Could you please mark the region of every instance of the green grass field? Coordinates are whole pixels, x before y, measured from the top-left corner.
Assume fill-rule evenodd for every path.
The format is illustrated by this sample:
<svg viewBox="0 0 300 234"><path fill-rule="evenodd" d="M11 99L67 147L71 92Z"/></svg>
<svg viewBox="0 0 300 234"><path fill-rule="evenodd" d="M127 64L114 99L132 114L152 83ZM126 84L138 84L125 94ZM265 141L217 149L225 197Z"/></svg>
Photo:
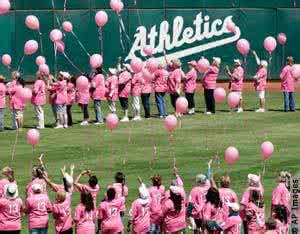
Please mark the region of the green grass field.
<svg viewBox="0 0 300 234"><path fill-rule="evenodd" d="M287 170L293 173L299 172L300 154L300 112L292 113L285 113L281 111L283 102L281 93L269 93L267 97L268 113L256 113L252 111L257 108L257 98L255 93L249 93L244 95L247 112L239 114L228 112L226 105L217 105L218 113L212 117L203 115L204 105L202 94L197 94L196 102L198 113L194 116L184 116L181 129L175 129L172 141L163 126L163 121L155 118L139 122L121 123L114 132L108 131L105 125L99 126L91 125L83 128L78 124L69 129L57 129L47 128L41 131L41 141L34 151L26 141L25 137L27 129L19 135L16 151L16 160L11 163L11 155L12 147L15 141L16 132L10 130L0 133L0 157L1 167L12 165L15 169L21 197L24 198L25 185L30 181L30 173L31 159L36 160L41 152L45 154L44 160L50 176L56 184L61 182L60 169L64 165L76 164L76 177L80 170L91 169L98 176L102 190L98 200L102 199L106 186L113 181L114 172L123 171L126 175L129 188L128 208L138 194L136 178L139 176L149 185L151 175L158 173L162 175L164 183L167 187L172 177L171 171L174 156L180 174L184 180L186 192L189 193L197 173L205 171L207 161L217 155L221 156L220 165L214 163L213 167L216 177L228 172L232 179L232 187L240 196L247 183L247 173L262 173L262 162L260 154L260 144L266 139L272 141L275 146L275 152L272 158L266 162L266 172L263 180L267 210L269 214L271 192L277 183L277 174L282 170ZM237 147L240 153L240 159L232 167L227 166L224 157L224 152L227 147L232 145ZM32 128L36 121L33 113L33 109L30 104L25 111L25 128ZM82 118L78 107L74 106L73 110L75 122L79 122ZM46 110L46 122L49 126L52 121L52 113L47 105ZM79 194L75 193L73 199L73 206L77 205L79 200ZM6 111L6 126L10 126L10 112ZM152 99L152 113L158 113L155 104ZM50 222L50 233L54 233L53 222ZM23 233L27 233L27 225L23 223ZM104 113L108 114L106 102L104 103ZM92 107L90 113L92 120L95 116ZM83 177L81 182L88 180ZM53 200L53 193L50 194Z"/></svg>

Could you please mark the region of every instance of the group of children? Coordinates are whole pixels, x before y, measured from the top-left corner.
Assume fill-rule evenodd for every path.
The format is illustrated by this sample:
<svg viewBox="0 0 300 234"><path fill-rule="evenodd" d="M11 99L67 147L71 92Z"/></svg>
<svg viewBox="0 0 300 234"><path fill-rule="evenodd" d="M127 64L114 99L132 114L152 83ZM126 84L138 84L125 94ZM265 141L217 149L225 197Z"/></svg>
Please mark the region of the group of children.
<svg viewBox="0 0 300 234"><path fill-rule="evenodd" d="M52 76L38 71L36 80L32 88L32 101L38 122L37 128L41 129L45 127L44 120L44 106L46 103L47 92L49 97L49 102L51 105L56 125L55 128L66 128L73 125L72 116L72 106L76 103L80 105L83 115L83 120L80 125L88 125L90 120L88 108L91 99L93 100L96 119L95 124L101 124L105 121L101 110L103 101L107 101L111 112L116 113L116 103L118 98L125 116L120 120L123 122L129 122L129 97L132 97L133 119L135 121L141 120L141 111L140 98L144 109L145 118L151 118L150 101L150 96L154 93L159 117L164 118L167 114L165 95L169 93L172 106L176 112L176 101L183 91L188 102L188 109L187 114L195 114L195 104L194 97L197 87L197 79L200 73L197 61L189 61L189 71L185 74L182 69L180 59L169 60L165 54L165 63L161 64L154 70L147 67L147 61L142 71L138 73L134 73L129 64L122 64L120 59L117 68L110 68L105 78L101 67L96 68L91 75L86 75L90 83L84 89L76 87L76 79L67 72L60 72L56 79ZM13 129L22 128L23 124L23 113L26 103L18 91L24 86L24 81L21 77L19 72L13 72L11 76L11 81L5 84L5 77L0 76L0 130L4 130L4 112L6 105L6 95L9 95L9 105L12 115ZM215 104L214 91L217 87L217 83L221 62L220 58L214 57L210 65L204 73L201 80L204 90L204 94L206 106L206 114L215 114ZM296 81L292 75L292 66L294 63L293 57L287 57L287 64L283 69L280 75L282 89L284 96L284 111L295 111L295 102L294 98L295 86ZM230 91L235 93L240 97L240 101L237 107L237 112L243 112L243 99L242 95L245 76L245 71L241 60L235 58L234 66L231 70L226 66L227 73L230 78L229 87ZM259 67L254 79L254 86L260 101L260 107L256 112L265 112L265 92L267 84L268 72L268 62L264 60L260 60L255 52L253 52Z"/></svg>
<svg viewBox="0 0 300 234"><path fill-rule="evenodd" d="M160 175L154 175L151 179L152 183L149 187L138 177L138 197L132 203L128 212L126 208L126 198L129 193L124 174L120 172L116 173L114 183L107 186L103 199L99 197L100 188L97 177L90 170L81 172L75 180L73 179L74 165L70 166L70 173L66 172L66 167L61 169L63 179L61 184L55 184L49 178L41 157L39 164L32 168L32 180L26 187L26 197L24 201L18 196L18 188L13 169L7 166L1 171L5 178L0 180L0 233L20 234L22 214L25 214L28 221L29 234L43 234L48 232L49 222L49 213L53 216L55 229L57 234L71 234L75 225L76 234L113 233L124 233L125 231L135 233L183 233L187 229L191 229L195 233L218 233L239 234L243 226L244 233L255 234L287 234L291 220L290 193L288 189L291 175L287 172L280 172L278 179L278 184L272 194L271 218L265 219L264 189L259 175L248 174L248 186L245 190L239 203L237 195L231 188L231 181L229 175L221 176L219 186L215 183L211 167L212 160L208 162L207 174L198 174L188 197L186 194L184 184L175 166L173 170L174 178L166 188ZM77 205L72 217L72 197L76 191L80 193L80 201ZM50 187L55 193L55 202L51 202L48 196ZM89 176L86 185L79 182L82 176ZM126 214L128 218L128 224L124 224Z"/></svg>

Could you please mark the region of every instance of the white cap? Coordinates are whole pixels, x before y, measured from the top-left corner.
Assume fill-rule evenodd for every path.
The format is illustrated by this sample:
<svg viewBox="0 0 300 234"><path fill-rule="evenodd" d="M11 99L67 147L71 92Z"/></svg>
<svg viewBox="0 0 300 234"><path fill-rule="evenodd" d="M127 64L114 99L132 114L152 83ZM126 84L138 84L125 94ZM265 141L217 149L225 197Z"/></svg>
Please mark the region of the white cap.
<svg viewBox="0 0 300 234"><path fill-rule="evenodd" d="M249 181L254 183L257 184L260 182L260 177L254 174L248 174L248 179Z"/></svg>
<svg viewBox="0 0 300 234"><path fill-rule="evenodd" d="M268 68L268 62L265 60L261 60L260 65L266 68L267 66Z"/></svg>
<svg viewBox="0 0 300 234"><path fill-rule="evenodd" d="M74 182L73 177L71 177L67 172L65 175L65 180L68 187L72 187Z"/></svg>
<svg viewBox="0 0 300 234"><path fill-rule="evenodd" d="M196 177L196 183L202 184L206 184L205 183L207 179L205 175L203 174L198 174Z"/></svg>
<svg viewBox="0 0 300 234"><path fill-rule="evenodd" d="M65 78L69 79L71 77L70 73L61 71L59 74L63 76Z"/></svg>
<svg viewBox="0 0 300 234"><path fill-rule="evenodd" d="M238 63L240 65L243 63L238 59L234 59L234 63Z"/></svg>
<svg viewBox="0 0 300 234"><path fill-rule="evenodd" d="M145 185L146 184L141 184L141 187L140 185L139 190L140 198L144 200L148 199L149 195L149 193Z"/></svg>
<svg viewBox="0 0 300 234"><path fill-rule="evenodd" d="M228 207L229 207L234 211L236 212L239 211L240 207L238 203L233 203L227 202L229 203L226 203Z"/></svg>
<svg viewBox="0 0 300 234"><path fill-rule="evenodd" d="M10 199L14 199L18 197L18 189L16 184L12 184L12 183L10 184L6 184L4 188L5 192L5 198Z"/></svg>
<svg viewBox="0 0 300 234"><path fill-rule="evenodd" d="M112 75L116 75L117 73L117 69L113 68L110 68L108 69L109 71Z"/></svg>
<svg viewBox="0 0 300 234"><path fill-rule="evenodd" d="M212 58L214 62L215 62L219 65L220 65L222 60L220 60L222 59L218 57L214 57Z"/></svg>
<svg viewBox="0 0 300 234"><path fill-rule="evenodd" d="M34 193L38 193L42 192L42 188L41 184L37 183L36 183L32 185L32 189Z"/></svg>
<svg viewBox="0 0 300 234"><path fill-rule="evenodd" d="M123 65L129 72L133 72L133 70L131 68L130 64L123 64Z"/></svg>

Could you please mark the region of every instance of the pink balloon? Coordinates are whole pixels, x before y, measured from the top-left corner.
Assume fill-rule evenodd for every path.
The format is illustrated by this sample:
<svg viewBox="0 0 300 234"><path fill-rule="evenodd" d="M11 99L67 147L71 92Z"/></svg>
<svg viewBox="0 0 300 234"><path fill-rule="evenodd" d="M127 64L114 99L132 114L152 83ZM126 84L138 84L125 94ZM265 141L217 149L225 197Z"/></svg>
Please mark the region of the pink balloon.
<svg viewBox="0 0 300 234"><path fill-rule="evenodd" d="M50 33L50 38L52 42L57 42L62 40L63 36L62 32L58 29L53 29Z"/></svg>
<svg viewBox="0 0 300 234"><path fill-rule="evenodd" d="M95 16L95 21L98 26L101 27L105 26L108 20L108 16L106 12L104 11L98 11Z"/></svg>
<svg viewBox="0 0 300 234"><path fill-rule="evenodd" d="M145 46L143 49L143 51L147 56L151 56L153 53L153 48L149 46Z"/></svg>
<svg viewBox="0 0 300 234"><path fill-rule="evenodd" d="M55 42L55 44L58 52L59 51L60 53L64 53L65 49L65 45L63 41L59 41Z"/></svg>
<svg viewBox="0 0 300 234"><path fill-rule="evenodd" d="M32 145L32 147L33 147L39 143L40 139L40 134L38 130L34 129L30 129L27 133L27 140L30 145Z"/></svg>
<svg viewBox="0 0 300 234"><path fill-rule="evenodd" d="M300 79L300 64L294 64L292 67L291 71L292 75L295 79Z"/></svg>
<svg viewBox="0 0 300 234"><path fill-rule="evenodd" d="M176 102L176 112L179 113L183 114L186 113L186 112L188 108L188 102L186 98L184 97L179 97Z"/></svg>
<svg viewBox="0 0 300 234"><path fill-rule="evenodd" d="M202 58L198 61L197 66L197 68L200 73L205 73L208 69L210 64L208 60L204 58Z"/></svg>
<svg viewBox="0 0 300 234"><path fill-rule="evenodd" d="M166 117L164 123L164 125L166 129L169 133L172 133L175 128L176 128L177 124L177 119L174 115L170 115Z"/></svg>
<svg viewBox="0 0 300 234"><path fill-rule="evenodd" d="M123 6L120 4L121 0L111 0L110 2L110 6L112 9L113 10L117 12L118 13L123 9L119 9Z"/></svg>
<svg viewBox="0 0 300 234"><path fill-rule="evenodd" d="M10 55L8 54L4 54L2 57L2 64L8 67L9 66L11 65L12 60Z"/></svg>
<svg viewBox="0 0 300 234"><path fill-rule="evenodd" d="M264 47L270 54L276 49L277 43L275 38L271 36L267 37L264 41Z"/></svg>
<svg viewBox="0 0 300 234"><path fill-rule="evenodd" d="M118 116L116 114L112 113L108 114L108 115L105 120L106 120L106 124L107 126L111 131L117 128L119 121Z"/></svg>
<svg viewBox="0 0 300 234"><path fill-rule="evenodd" d="M143 61L139 58L136 57L132 59L130 64L131 68L134 72L134 73L138 73L142 71L143 65Z"/></svg>
<svg viewBox="0 0 300 234"><path fill-rule="evenodd" d="M152 73L154 73L158 68L158 64L156 59L154 58L149 58L146 62L146 66L148 70Z"/></svg>
<svg viewBox="0 0 300 234"><path fill-rule="evenodd" d="M73 26L71 22L69 21L64 21L62 25L64 31L67 32L72 32L73 30Z"/></svg>
<svg viewBox="0 0 300 234"><path fill-rule="evenodd" d="M39 56L36 58L36 62L37 66L39 66L46 63L46 61L45 57L41 56Z"/></svg>
<svg viewBox="0 0 300 234"><path fill-rule="evenodd" d="M231 21L228 21L226 25L226 29L230 32L235 32L236 30L236 26L234 22L230 20Z"/></svg>
<svg viewBox="0 0 300 234"><path fill-rule="evenodd" d="M228 105L231 108L236 108L238 105L240 101L240 96L234 92L232 92L230 93L229 94L227 99Z"/></svg>
<svg viewBox="0 0 300 234"><path fill-rule="evenodd" d="M239 40L238 40L237 44L237 48L240 53L244 56L247 56L250 50L250 46L249 42L245 39L241 39Z"/></svg>
<svg viewBox="0 0 300 234"><path fill-rule="evenodd" d="M117 7L116 12L119 13L123 10L124 7L124 3L120 0L118 3Z"/></svg>
<svg viewBox="0 0 300 234"><path fill-rule="evenodd" d="M1 0L0 3L0 14L7 14L5 13L9 12L11 5L10 6L10 1L8 0Z"/></svg>
<svg viewBox="0 0 300 234"><path fill-rule="evenodd" d="M101 67L103 62L102 56L98 54L93 54L90 58L90 66L94 69Z"/></svg>
<svg viewBox="0 0 300 234"><path fill-rule="evenodd" d="M27 27L33 30L38 30L40 28L40 24L38 18L36 16L32 15L28 15L25 20L25 23Z"/></svg>
<svg viewBox="0 0 300 234"><path fill-rule="evenodd" d="M215 89L214 92L214 98L217 103L221 103L224 102L224 101L226 97L226 92L224 88L219 87Z"/></svg>
<svg viewBox="0 0 300 234"><path fill-rule="evenodd" d="M80 90L84 90L88 88L89 82L88 80L85 76L81 76L77 78L76 83L76 87Z"/></svg>
<svg viewBox="0 0 300 234"><path fill-rule="evenodd" d="M46 64L42 64L40 65L39 66L39 72L44 75L49 75L50 74L50 70L48 65Z"/></svg>
<svg viewBox="0 0 300 234"><path fill-rule="evenodd" d="M31 89L27 88L23 88L18 91L22 92L18 94L18 97L25 102L27 102L31 101L32 96L32 92Z"/></svg>
<svg viewBox="0 0 300 234"><path fill-rule="evenodd" d="M264 160L265 158L265 160L271 157L274 151L274 145L269 141L264 141L266 142L262 143L261 148L261 154Z"/></svg>
<svg viewBox="0 0 300 234"><path fill-rule="evenodd" d="M152 80L153 79L153 75L147 68L143 68L142 71L143 77L149 80Z"/></svg>
<svg viewBox="0 0 300 234"><path fill-rule="evenodd" d="M38 49L38 47L39 47L37 42L34 40L30 40L26 42L24 48L24 54L27 55L31 55L35 53Z"/></svg>
<svg viewBox="0 0 300 234"><path fill-rule="evenodd" d="M235 163L239 158L239 152L236 148L231 146L232 147L228 147L225 152L225 159L229 165L231 165Z"/></svg>
<svg viewBox="0 0 300 234"><path fill-rule="evenodd" d="M277 37L278 42L283 46L286 44L287 40L287 36L283 33L279 33Z"/></svg>

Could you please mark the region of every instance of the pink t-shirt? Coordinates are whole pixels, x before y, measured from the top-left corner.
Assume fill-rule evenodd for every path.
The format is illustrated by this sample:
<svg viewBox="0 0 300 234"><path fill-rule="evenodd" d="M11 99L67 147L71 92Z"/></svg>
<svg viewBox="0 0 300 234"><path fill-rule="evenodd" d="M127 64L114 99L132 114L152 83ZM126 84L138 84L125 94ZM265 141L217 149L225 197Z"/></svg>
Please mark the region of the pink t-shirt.
<svg viewBox="0 0 300 234"><path fill-rule="evenodd" d="M265 91L267 84L267 74L268 76L267 68L263 68L265 67L261 68L260 68L256 74L257 81L256 79L254 83L254 84L256 91Z"/></svg>
<svg viewBox="0 0 300 234"><path fill-rule="evenodd" d="M226 216L224 212L222 207L217 207L209 202L207 202L204 206L202 212L202 216L204 221L216 221L217 223L221 223L225 221Z"/></svg>
<svg viewBox="0 0 300 234"><path fill-rule="evenodd" d="M160 187L153 186L148 189L150 197L150 215L151 223L153 224L157 224L157 225L161 223L162 212L161 208L162 209L161 203L164 198L165 192L165 187L161 185Z"/></svg>
<svg viewBox="0 0 300 234"><path fill-rule="evenodd" d="M12 80L14 81L9 82L6 84L7 92L9 96L9 99L10 109L14 109L12 107L12 100L13 102L12 98L15 93L16 80Z"/></svg>
<svg viewBox="0 0 300 234"><path fill-rule="evenodd" d="M283 92L294 92L295 90L295 80L293 76L292 77L291 69L292 67L288 65L286 65L281 72L280 76L281 80L281 88Z"/></svg>
<svg viewBox="0 0 300 234"><path fill-rule="evenodd" d="M145 94L153 93L154 89L154 75L150 76L152 77L147 77L143 76L143 80L144 80L142 89L142 93Z"/></svg>
<svg viewBox="0 0 300 234"><path fill-rule="evenodd" d="M71 211L72 213L71 206L70 208L71 204L70 202L67 198L65 201L61 203L57 203L53 204L52 213L53 217L55 221L55 228L57 233L59 233L67 230L71 228L72 228L73 222L72 216Z"/></svg>
<svg viewBox="0 0 300 234"><path fill-rule="evenodd" d="M164 93L168 91L168 82L169 72L167 70L160 68L162 69L158 69L154 74L154 86L155 92L160 93Z"/></svg>
<svg viewBox="0 0 300 234"><path fill-rule="evenodd" d="M98 219L102 220L101 227L102 232L107 233L118 233L123 231L124 227L120 215L121 209L125 204L125 197L120 197L122 198L118 198L111 201L102 201L98 209Z"/></svg>
<svg viewBox="0 0 300 234"><path fill-rule="evenodd" d="M79 204L76 208L75 211L74 220L76 223L76 233L79 234L86 234L95 233L95 226L96 214L96 210L94 210L87 212L84 205L83 204Z"/></svg>
<svg viewBox="0 0 300 234"><path fill-rule="evenodd" d="M184 91L187 93L194 93L196 90L197 71L193 68L186 74L184 81Z"/></svg>
<svg viewBox="0 0 300 234"><path fill-rule="evenodd" d="M229 215L229 206L228 208L227 203L238 203L238 198L235 192L229 188L219 188L219 193L221 201L222 201L223 209L227 218Z"/></svg>
<svg viewBox="0 0 300 234"><path fill-rule="evenodd" d="M275 218L276 222L276 234L288 234L289 232L288 233L289 228L289 224L288 223L286 224L281 222L280 220L276 219Z"/></svg>
<svg viewBox="0 0 300 234"><path fill-rule="evenodd" d="M40 184L42 188L42 193L47 194L47 185L45 181L43 180L45 179L34 178L36 179L32 180L28 185L27 183L26 189L26 193L27 197L29 197L33 195L32 186L35 184Z"/></svg>
<svg viewBox="0 0 300 234"><path fill-rule="evenodd" d="M122 183L115 183L111 186L109 186L109 188L111 187L115 189L116 193L116 198L119 198L124 197L124 200L128 195L128 187L125 185L120 184ZM124 212L126 210L125 203L121 208L121 212Z"/></svg>
<svg viewBox="0 0 300 234"><path fill-rule="evenodd" d="M79 192L90 192L93 198L94 204L96 208L97 198L98 193L99 195L100 190L100 186L98 184L93 188L90 186L89 185L77 184L77 186L76 186Z"/></svg>
<svg viewBox="0 0 300 234"><path fill-rule="evenodd" d="M19 84L14 85L11 91L11 96L12 94L10 101L10 108L13 110L24 110L24 109L26 105L25 101L16 95L16 94L21 91L18 90L23 89L23 87Z"/></svg>
<svg viewBox="0 0 300 234"><path fill-rule="evenodd" d="M290 197L290 193L286 187L284 183L279 183L275 189L273 190L272 197L272 205L283 205L287 208L288 214L288 223L292 222L291 221L291 212Z"/></svg>
<svg viewBox="0 0 300 234"><path fill-rule="evenodd" d="M204 89L216 89L216 82L218 78L219 72L219 68L215 66L209 66L209 67L202 80L202 84Z"/></svg>
<svg viewBox="0 0 300 234"><path fill-rule="evenodd" d="M113 76L109 76L106 81L106 98L109 100L114 102L117 101L118 97L118 77L114 75Z"/></svg>
<svg viewBox="0 0 300 234"><path fill-rule="evenodd" d="M246 208L246 215L252 217L251 219L247 221L248 233L252 234L253 233L263 233L265 225L265 207L261 208L254 204L255 203L249 202Z"/></svg>
<svg viewBox="0 0 300 234"><path fill-rule="evenodd" d="M181 79L184 75L183 71L179 68L178 68L173 71L169 73L169 77L168 82L167 81L169 93L173 94L175 93L180 89Z"/></svg>
<svg viewBox="0 0 300 234"><path fill-rule="evenodd" d="M239 67L234 68L231 78L231 91L238 91L238 92L243 90L244 71L243 67L241 66L237 66Z"/></svg>
<svg viewBox="0 0 300 234"><path fill-rule="evenodd" d="M54 184L53 183L54 189L53 187L53 191L57 192L66 192L66 198L67 201L68 199L70 203L71 203L73 191L74 190L73 187L69 189L69 190L67 193L65 190L64 185Z"/></svg>
<svg viewBox="0 0 300 234"><path fill-rule="evenodd" d="M52 206L49 197L45 194L35 194L27 198L25 208L28 214L29 218L29 229L38 228L44 228L48 227L48 212L51 212L52 208Z"/></svg>
<svg viewBox="0 0 300 234"><path fill-rule="evenodd" d="M144 83L143 76L142 72L135 74L134 75L131 81L131 95L137 97L141 96L142 87Z"/></svg>
<svg viewBox="0 0 300 234"><path fill-rule="evenodd" d="M7 91L6 87L4 83L0 83L0 109L5 108L6 106L6 91Z"/></svg>
<svg viewBox="0 0 300 234"><path fill-rule="evenodd" d="M12 199L12 200L4 198L0 198L0 231L16 231L21 230L21 221L22 205L22 201L20 198Z"/></svg>
<svg viewBox="0 0 300 234"><path fill-rule="evenodd" d="M104 76L100 74L97 74L93 79L91 84L94 89L95 89L93 93L92 94L92 98L95 100L105 100L105 95L106 91L105 82Z"/></svg>
<svg viewBox="0 0 300 234"><path fill-rule="evenodd" d="M32 92L32 99L31 101L33 105L45 105L46 103L46 85L44 81L42 80L36 80L33 87Z"/></svg>
<svg viewBox="0 0 300 234"><path fill-rule="evenodd" d="M133 226L133 232L136 233L148 233L150 230L150 201L149 199L145 200L141 199L137 199L132 203L131 208L129 212L129 219L132 220Z"/></svg>
<svg viewBox="0 0 300 234"><path fill-rule="evenodd" d="M76 100L78 104L85 104L85 105L89 103L90 99L90 95L89 88L90 90L90 85L87 85L89 86L83 89L78 89L76 93Z"/></svg>
<svg viewBox="0 0 300 234"><path fill-rule="evenodd" d="M72 105L75 101L75 94L76 96L75 85L73 83L69 82L67 84L67 103L65 104L70 105Z"/></svg>
<svg viewBox="0 0 300 234"><path fill-rule="evenodd" d="M55 103L57 105L62 105L66 104L67 100L67 84L65 80L61 80L63 81L57 81L55 87L56 94Z"/></svg>
<svg viewBox="0 0 300 234"><path fill-rule="evenodd" d="M238 215L236 216L231 216L227 218L226 218L225 222L224 222L218 225L222 228L224 234L240 234L241 232L241 228L242 220L240 216Z"/></svg>
<svg viewBox="0 0 300 234"><path fill-rule="evenodd" d="M119 84L119 97L128 98L131 92L131 78L132 78L131 74L127 71L124 71L120 73L118 82Z"/></svg>

